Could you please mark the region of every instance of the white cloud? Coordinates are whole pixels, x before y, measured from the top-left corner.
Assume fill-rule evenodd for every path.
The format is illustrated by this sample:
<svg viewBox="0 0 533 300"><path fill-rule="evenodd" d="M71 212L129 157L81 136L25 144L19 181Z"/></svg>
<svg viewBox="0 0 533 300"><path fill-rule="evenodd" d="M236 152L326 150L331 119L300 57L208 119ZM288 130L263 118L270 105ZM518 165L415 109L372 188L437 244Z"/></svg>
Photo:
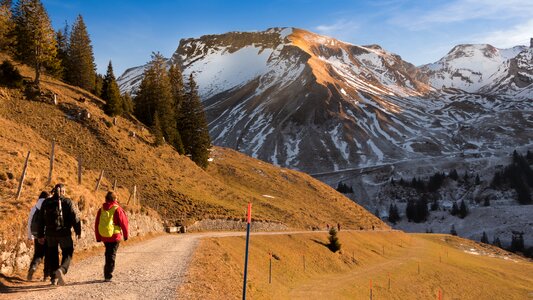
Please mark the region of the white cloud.
<svg viewBox="0 0 533 300"><path fill-rule="evenodd" d="M455 0L443 6L435 7L430 10L425 11L417 10L406 13L402 13L402 15L391 20L392 23L413 29L427 28L434 24L463 22L465 21L482 19L491 20L507 20L521 18L529 18L533 13L533 1L529 0Z"/></svg>
<svg viewBox="0 0 533 300"><path fill-rule="evenodd" d="M353 37L357 32L360 26L356 22L349 20L341 19L332 24L325 24L314 27L316 31L321 34L337 38L346 40L353 39Z"/></svg>
<svg viewBox="0 0 533 300"><path fill-rule="evenodd" d="M499 30L487 33L474 37L474 43L488 43L497 47L502 48L507 48L512 47L518 45L529 45L530 38L533 38L533 18L525 22L517 25L507 30Z"/></svg>

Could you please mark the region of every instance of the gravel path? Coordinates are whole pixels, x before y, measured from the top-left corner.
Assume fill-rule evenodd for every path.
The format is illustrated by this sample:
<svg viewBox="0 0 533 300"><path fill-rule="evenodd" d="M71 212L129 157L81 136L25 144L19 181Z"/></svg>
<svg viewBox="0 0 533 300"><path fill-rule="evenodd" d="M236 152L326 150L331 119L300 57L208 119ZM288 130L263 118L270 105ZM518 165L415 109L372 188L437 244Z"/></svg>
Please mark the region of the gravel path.
<svg viewBox="0 0 533 300"><path fill-rule="evenodd" d="M8 299L158 299L176 299L176 287L183 282L186 269L199 240L202 235L165 235L130 246L120 246L117 255L113 281L109 283L103 282L104 248L101 249L102 255L93 257L71 264L67 277L67 285L54 287L44 282L34 282L23 287L18 287L16 293L8 295Z"/></svg>
<svg viewBox="0 0 533 300"><path fill-rule="evenodd" d="M52 286L47 282L33 282L10 287L8 294L0 294L0 299L73 299L77 300L86 299L174 299L178 298L176 292L179 285L184 282L188 265L201 238L210 237L239 236L246 234L243 232L210 232L206 233L172 235L164 235L133 245L121 245L118 250L113 281L108 283L103 281L104 249L101 249L101 255L91 257L71 264L69 272L66 276L67 286ZM308 233L310 232L270 232L268 233L252 233L252 235L263 234L277 234Z"/></svg>

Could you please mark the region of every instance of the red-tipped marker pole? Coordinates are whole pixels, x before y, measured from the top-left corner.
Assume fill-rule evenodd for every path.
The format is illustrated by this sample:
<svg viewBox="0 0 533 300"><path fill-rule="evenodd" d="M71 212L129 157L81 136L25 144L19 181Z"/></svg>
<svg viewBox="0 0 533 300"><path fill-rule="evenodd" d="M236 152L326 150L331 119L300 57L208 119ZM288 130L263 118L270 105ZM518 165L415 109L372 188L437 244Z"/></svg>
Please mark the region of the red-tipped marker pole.
<svg viewBox="0 0 533 300"><path fill-rule="evenodd" d="M247 273L248 261L249 241L250 232L251 220L251 210L252 204L248 202L247 213L247 226L246 243L245 258L244 277L243 290L243 294L242 299L245 300L246 298L246 293Z"/></svg>

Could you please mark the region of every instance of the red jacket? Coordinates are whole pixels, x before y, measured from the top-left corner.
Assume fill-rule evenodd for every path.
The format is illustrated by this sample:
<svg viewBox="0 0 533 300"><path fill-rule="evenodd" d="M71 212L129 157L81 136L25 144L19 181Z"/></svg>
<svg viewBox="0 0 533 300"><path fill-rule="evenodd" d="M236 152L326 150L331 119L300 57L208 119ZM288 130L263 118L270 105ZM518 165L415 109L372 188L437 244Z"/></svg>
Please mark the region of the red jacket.
<svg viewBox="0 0 533 300"><path fill-rule="evenodd" d="M102 206L104 210L109 210L113 205L117 205L118 207L115 212L113 216L113 221L115 225L120 226L122 233L113 234L111 237L102 237L99 232L98 227L101 213L101 209L99 209L96 216L95 225L95 234L97 242L116 242L121 240L122 236L124 237L124 240L127 240L129 236L128 227L128 220L126 215L123 209L119 206L117 202L105 202Z"/></svg>

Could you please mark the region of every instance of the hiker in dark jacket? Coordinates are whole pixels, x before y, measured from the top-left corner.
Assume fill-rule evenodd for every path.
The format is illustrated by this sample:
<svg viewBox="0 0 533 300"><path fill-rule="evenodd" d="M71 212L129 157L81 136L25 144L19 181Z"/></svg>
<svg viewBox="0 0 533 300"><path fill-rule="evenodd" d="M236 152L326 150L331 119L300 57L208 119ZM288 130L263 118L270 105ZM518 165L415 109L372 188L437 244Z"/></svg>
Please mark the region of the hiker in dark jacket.
<svg viewBox="0 0 533 300"><path fill-rule="evenodd" d="M71 199L65 197L65 186L62 184L57 184L53 190L53 196L45 200L42 205L40 212L41 216L39 224L39 232L38 230L39 243L44 244L45 238L48 245L46 254L49 261L49 266L51 271L51 281L52 285L62 285L66 284L65 275L68 271L69 266L74 250L71 228L73 227L78 239L81 237L81 224L78 211ZM62 255L61 265L59 265L59 258L58 245L61 249Z"/></svg>
<svg viewBox="0 0 533 300"><path fill-rule="evenodd" d="M48 260L45 255L47 247L46 241L42 246L37 240L39 221L40 211L42 204L46 199L50 197L49 193L45 191L42 191L35 205L31 208L28 220L28 240L33 241L34 243L34 253L27 276L27 281L32 281L35 271L40 263L44 258L44 273L43 282L48 277L50 277L50 272L48 264Z"/></svg>
<svg viewBox="0 0 533 300"><path fill-rule="evenodd" d="M118 198L114 192L109 191L106 195L105 202L100 210L98 210L95 221L95 234L97 242L103 242L105 246L105 255L104 278L105 282L110 282L112 280L115 263L116 253L118 249L122 235L125 241L127 240L129 235L128 226L128 219L124 211L117 202Z"/></svg>

